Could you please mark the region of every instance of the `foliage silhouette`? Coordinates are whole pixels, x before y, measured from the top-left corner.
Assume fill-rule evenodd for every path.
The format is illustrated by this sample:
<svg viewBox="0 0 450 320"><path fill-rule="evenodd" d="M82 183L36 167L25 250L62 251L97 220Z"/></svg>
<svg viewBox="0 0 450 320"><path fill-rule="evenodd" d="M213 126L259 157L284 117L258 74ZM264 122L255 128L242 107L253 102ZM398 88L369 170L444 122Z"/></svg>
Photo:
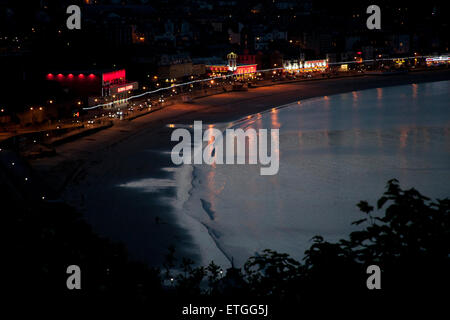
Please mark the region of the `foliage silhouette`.
<svg viewBox="0 0 450 320"><path fill-rule="evenodd" d="M321 310L324 305L352 306L350 312L369 302L373 305L394 307L417 302L425 306L441 306L447 295L440 293L448 290L450 263L450 199L433 201L413 189L402 190L397 179L388 181L386 191L374 207L363 201L357 204L365 218L354 222L361 230L352 232L348 238L332 243L319 236L315 236L301 263L288 255L267 249L260 254L250 257L242 269L233 267L225 271L212 262L206 267L195 265L194 261L185 258L177 263L175 246L170 246L163 269L153 269L130 260L124 247L97 236L72 208L62 203L25 202L13 202L13 215L8 215L7 225L13 235L7 253L8 276L12 281L10 297L19 301L30 301L46 305L49 301L72 305L75 301L78 306L106 305L167 307L169 311L179 315L180 306L186 303L258 303L270 303L278 314L310 310ZM65 268L75 262L83 269L83 290L77 292L68 291L65 286ZM366 268L374 263L382 269L382 290L368 290L366 286ZM7 193L8 189L2 188L2 194Z"/></svg>

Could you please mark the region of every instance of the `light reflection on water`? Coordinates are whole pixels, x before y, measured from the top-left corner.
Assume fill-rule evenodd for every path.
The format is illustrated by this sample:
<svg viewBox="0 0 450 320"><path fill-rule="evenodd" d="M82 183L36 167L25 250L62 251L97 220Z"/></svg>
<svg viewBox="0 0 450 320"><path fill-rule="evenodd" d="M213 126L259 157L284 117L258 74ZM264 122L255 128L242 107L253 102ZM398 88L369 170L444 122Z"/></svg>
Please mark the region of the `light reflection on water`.
<svg viewBox="0 0 450 320"><path fill-rule="evenodd" d="M350 223L360 218L360 214L355 205L362 199L374 203L384 190L385 182L393 177L399 179L403 187L415 187L425 195L442 198L450 195L450 121L449 97L450 81L381 88L348 93L295 103L288 108L274 109L239 124L240 129L280 128L280 170L276 176L259 176L259 165L238 165L196 166L196 177L192 194L185 207L187 213L216 232L215 239L222 249L239 264L255 252L268 248L292 254L295 258L301 258L312 236L320 234L331 240L342 237L352 230ZM206 214L202 203L208 203L214 212L213 220Z"/></svg>

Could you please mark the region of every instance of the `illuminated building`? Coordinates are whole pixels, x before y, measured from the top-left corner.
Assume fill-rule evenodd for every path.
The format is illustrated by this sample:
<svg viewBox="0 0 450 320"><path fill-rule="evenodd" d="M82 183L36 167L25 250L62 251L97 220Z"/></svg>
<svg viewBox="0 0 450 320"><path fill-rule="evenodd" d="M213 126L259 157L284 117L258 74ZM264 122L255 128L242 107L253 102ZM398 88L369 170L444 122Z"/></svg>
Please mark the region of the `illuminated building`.
<svg viewBox="0 0 450 320"><path fill-rule="evenodd" d="M254 54L250 54L248 49L244 49L244 50L243 54L238 55L237 59L237 63L242 64L256 64L257 62L256 55Z"/></svg>
<svg viewBox="0 0 450 320"><path fill-rule="evenodd" d="M437 56L433 57L430 57L426 58L426 62L427 66L436 66L441 65L450 64L450 57L448 56Z"/></svg>
<svg viewBox="0 0 450 320"><path fill-rule="evenodd" d="M228 64L221 64L207 65L205 66L211 76L227 74L231 73L237 75L242 75L253 76L253 74L257 72L257 64L241 64L237 63L238 55L232 52L227 55L228 60Z"/></svg>
<svg viewBox="0 0 450 320"><path fill-rule="evenodd" d="M400 58L398 59L393 60L394 64L396 65L394 66L400 67L404 65L405 63L405 59Z"/></svg>
<svg viewBox="0 0 450 320"><path fill-rule="evenodd" d="M45 76L48 81L56 81L65 89L73 95L76 96L87 99L87 105L90 106L106 101L110 102L116 100L118 105L125 104L124 99L128 97L132 91L138 89L138 82L128 82L126 79L126 72L124 68L120 70L112 70L105 71L93 70L61 71L49 73ZM78 105L86 105L79 101Z"/></svg>
<svg viewBox="0 0 450 320"><path fill-rule="evenodd" d="M296 72L310 72L325 71L328 67L328 62L325 58L321 60L304 61L298 60L284 60L283 63L283 68L287 71L291 73Z"/></svg>
<svg viewBox="0 0 450 320"><path fill-rule="evenodd" d="M342 64L341 66L340 64L339 70L342 71L348 71L348 64Z"/></svg>
<svg viewBox="0 0 450 320"><path fill-rule="evenodd" d="M237 70L237 54L236 54L232 52L227 55L228 63L228 67L229 71L233 71L233 72Z"/></svg>

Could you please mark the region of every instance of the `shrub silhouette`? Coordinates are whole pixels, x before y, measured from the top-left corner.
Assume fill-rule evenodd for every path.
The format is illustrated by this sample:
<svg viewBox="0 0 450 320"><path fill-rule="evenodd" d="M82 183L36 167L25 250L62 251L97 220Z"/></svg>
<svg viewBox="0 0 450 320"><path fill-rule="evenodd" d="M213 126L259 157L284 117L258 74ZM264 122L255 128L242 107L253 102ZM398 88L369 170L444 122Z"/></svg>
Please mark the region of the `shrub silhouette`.
<svg viewBox="0 0 450 320"><path fill-rule="evenodd" d="M221 283L222 289L228 285L234 287L234 296L249 297L247 296L269 298L271 302L287 306L300 305L309 307L326 304L342 305L351 302L356 305L362 302L364 306L368 302L391 307L416 301L422 305L430 304L438 305L446 299L445 291L449 284L450 256L450 199L433 202L413 188L409 190L402 190L397 179L388 180L386 191L377 203L378 214L373 213L375 208L365 201L361 201L357 205L365 217L352 223L366 228L351 233L348 239L342 239L335 243L327 242L320 236L314 236L312 245L306 252L302 262L298 262L287 255L270 250L265 250L260 254L249 258L242 271L231 268L222 280L217 275L208 283ZM366 270L369 265L378 265L382 271L382 290L368 290L366 283L368 276ZM237 291L235 281L229 282L227 276L230 271L239 276L241 281ZM212 288L208 288L203 294L210 294ZM379 214L384 210L384 215Z"/></svg>
<svg viewBox="0 0 450 320"><path fill-rule="evenodd" d="M450 199L432 201L414 189L402 190L397 179L388 181L386 191L374 207L362 200L358 205L365 217L353 223L362 229L351 233L348 238L332 243L319 236L314 237L311 247L306 251L303 261L297 261L286 254L268 250L249 258L242 269L233 267L223 272L213 261L207 267L197 266L190 259L182 259L178 268L174 247L170 248L163 270L150 268L130 260L124 247L97 236L72 208L62 203L20 202L13 203L6 225L13 235L6 252L6 265L10 267L7 274L12 283L7 292L11 298L22 303L28 303L70 305L75 303L79 306L120 304L122 306L163 307L177 315L183 303L252 303L270 303L280 315L307 309L320 310L324 305L351 306L349 312L355 311L357 306L366 306L369 300L371 305L394 307L417 303L424 306L439 306L449 296L440 292L448 291L450 263ZM65 286L65 268L76 260L84 271L81 292L69 292ZM381 284L382 290L368 290L366 286L366 268L374 263L382 269ZM2 195L9 191L2 187Z"/></svg>

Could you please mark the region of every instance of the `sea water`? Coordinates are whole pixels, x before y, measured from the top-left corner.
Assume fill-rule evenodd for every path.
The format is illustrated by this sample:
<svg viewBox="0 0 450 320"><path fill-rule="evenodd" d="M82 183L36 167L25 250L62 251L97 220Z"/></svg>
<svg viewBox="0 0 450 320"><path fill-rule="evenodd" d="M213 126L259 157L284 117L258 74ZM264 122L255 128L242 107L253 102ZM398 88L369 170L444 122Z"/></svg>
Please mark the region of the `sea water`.
<svg viewBox="0 0 450 320"><path fill-rule="evenodd" d="M321 234L326 240L335 241L345 237L356 228L351 222L364 217L355 205L362 199L374 204L384 191L387 180L394 178L399 180L402 188L414 187L427 196L434 198L444 198L450 196L450 81L444 81L364 90L306 100L299 100L289 105L250 117L227 126L233 128L280 129L280 166L278 174L273 176L260 176L258 165L193 165L193 179L189 197L178 209L179 214L185 215L197 222L197 232L206 232L226 259L240 266L252 255L267 249L287 253L300 260L311 244L311 237ZM210 255L204 249L202 253L204 261L217 259L217 249Z"/></svg>

